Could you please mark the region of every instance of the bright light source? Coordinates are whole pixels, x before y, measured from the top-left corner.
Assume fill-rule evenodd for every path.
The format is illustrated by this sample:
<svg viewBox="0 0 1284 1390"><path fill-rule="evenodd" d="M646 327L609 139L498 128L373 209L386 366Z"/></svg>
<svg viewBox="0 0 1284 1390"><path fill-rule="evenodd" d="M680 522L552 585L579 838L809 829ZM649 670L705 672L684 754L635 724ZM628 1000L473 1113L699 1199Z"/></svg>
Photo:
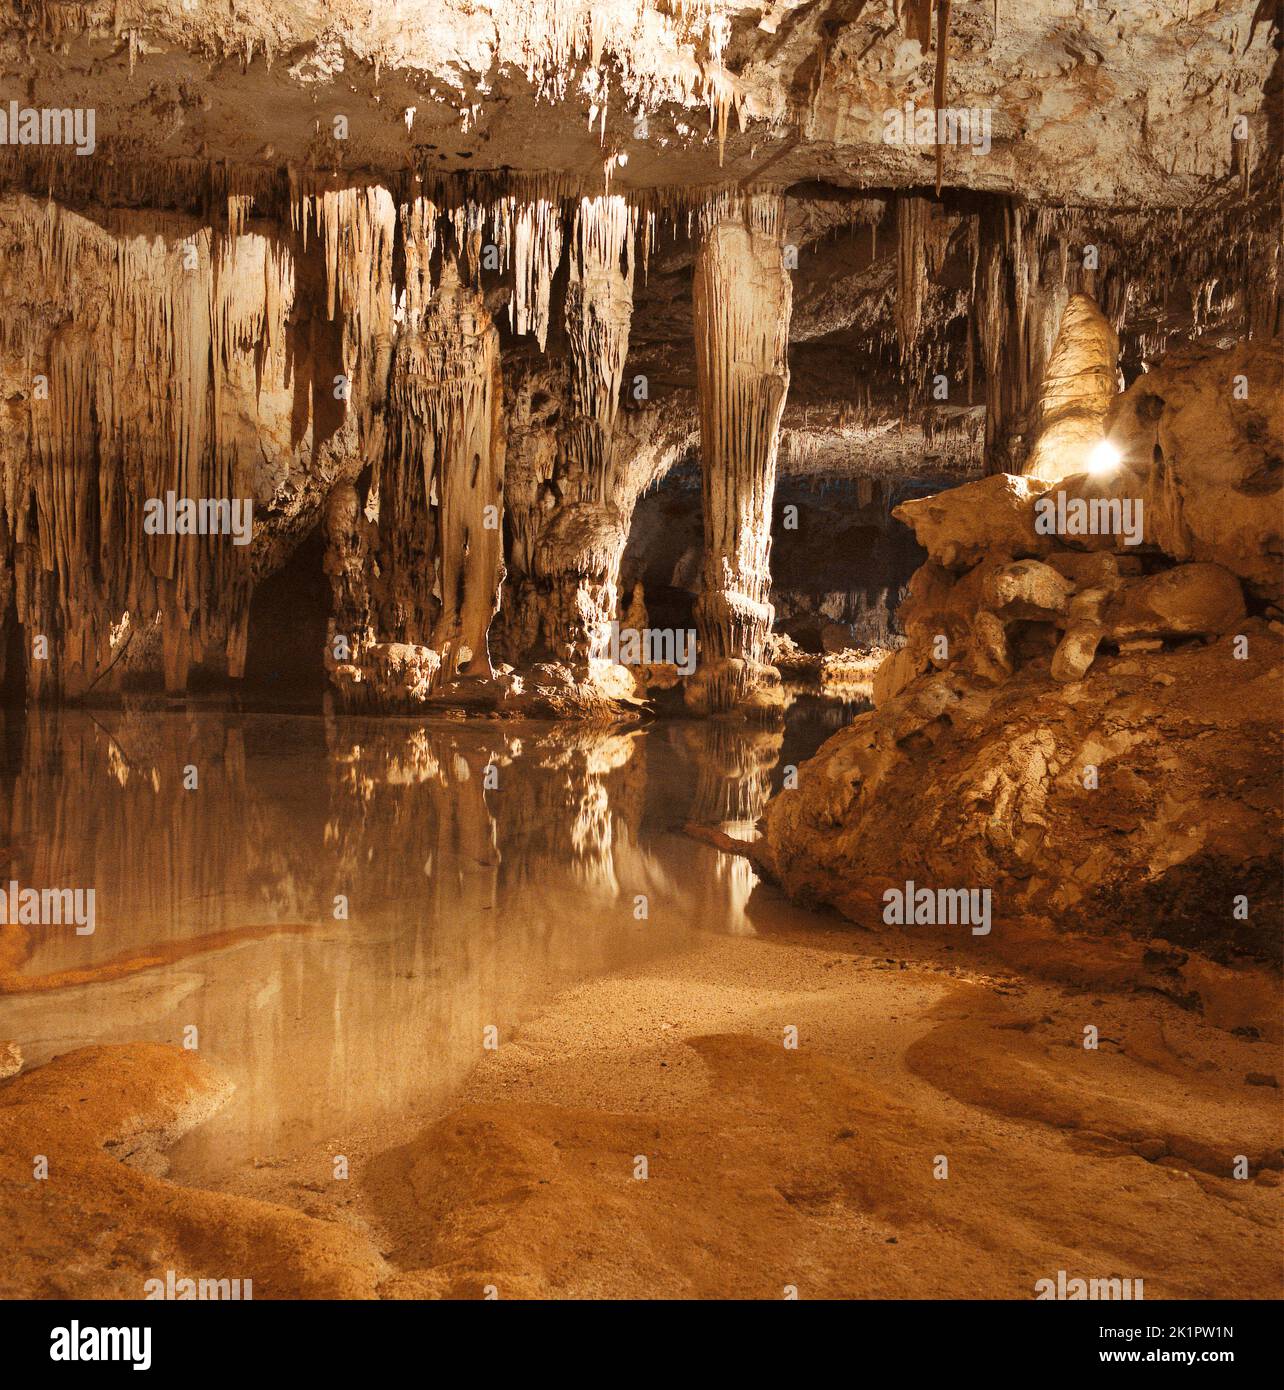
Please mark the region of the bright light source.
<svg viewBox="0 0 1284 1390"><path fill-rule="evenodd" d="M1090 452L1087 462L1087 471L1092 474L1099 475L1106 474L1117 468L1121 461L1121 454L1117 447L1108 440L1102 439Z"/></svg>

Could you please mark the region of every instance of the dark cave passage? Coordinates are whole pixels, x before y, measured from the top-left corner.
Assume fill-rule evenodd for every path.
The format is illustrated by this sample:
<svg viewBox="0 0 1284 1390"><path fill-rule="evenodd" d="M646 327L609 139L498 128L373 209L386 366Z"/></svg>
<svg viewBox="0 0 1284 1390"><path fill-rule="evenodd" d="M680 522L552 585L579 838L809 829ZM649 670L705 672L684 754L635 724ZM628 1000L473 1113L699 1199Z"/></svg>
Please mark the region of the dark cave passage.
<svg viewBox="0 0 1284 1390"><path fill-rule="evenodd" d="M313 530L299 545L283 567L256 586L250 609L243 694L250 701L319 704L327 686L323 658L331 600L330 585L324 572L325 540L320 528Z"/></svg>

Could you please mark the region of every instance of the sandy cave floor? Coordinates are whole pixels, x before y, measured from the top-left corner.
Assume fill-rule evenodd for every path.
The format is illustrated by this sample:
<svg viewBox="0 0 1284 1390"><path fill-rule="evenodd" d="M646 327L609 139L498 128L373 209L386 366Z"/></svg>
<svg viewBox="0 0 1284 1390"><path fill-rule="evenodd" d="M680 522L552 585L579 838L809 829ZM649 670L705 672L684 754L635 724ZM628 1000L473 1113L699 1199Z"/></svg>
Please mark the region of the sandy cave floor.
<svg viewBox="0 0 1284 1390"><path fill-rule="evenodd" d="M1 1288L5 1295L138 1295L142 1280L169 1266L185 1276L251 1277L258 1297L673 1297L946 1297L1032 1297L1036 1279L1067 1276L1144 1278L1146 1297L1279 1298L1284 1291L1281 1255L1279 1044L1221 1030L1154 993L1098 992L1033 979L998 965L987 975L972 947L848 928L808 926L764 938L699 935L691 949L583 983L561 994L475 1069L456 1105L436 1123L346 1132L286 1162L266 1153L209 1192L162 1180L164 1145L222 1104L228 1087L210 1067L178 1049L145 1043L82 1049L0 1085L0 1225L15 1235ZM37 1132L51 1159L48 1182L32 1183L27 1153ZM1230 1177L1235 1154L1249 1156L1249 1179ZM333 1179L333 1155L348 1157L350 1178ZM1085 1024L1101 1033L1096 1052L1081 1046ZM797 1028L797 1049L784 1046L785 1028Z"/></svg>

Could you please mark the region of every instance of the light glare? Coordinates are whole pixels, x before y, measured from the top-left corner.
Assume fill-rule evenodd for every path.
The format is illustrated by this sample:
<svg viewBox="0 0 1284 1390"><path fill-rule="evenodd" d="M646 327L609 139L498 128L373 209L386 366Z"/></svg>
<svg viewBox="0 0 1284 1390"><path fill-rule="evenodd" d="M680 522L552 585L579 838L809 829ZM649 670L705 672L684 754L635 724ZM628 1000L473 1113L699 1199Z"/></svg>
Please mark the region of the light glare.
<svg viewBox="0 0 1284 1390"><path fill-rule="evenodd" d="M1113 471L1121 461L1121 455L1117 447L1108 440L1103 439L1095 445L1088 457L1087 466L1088 473L1099 475Z"/></svg>

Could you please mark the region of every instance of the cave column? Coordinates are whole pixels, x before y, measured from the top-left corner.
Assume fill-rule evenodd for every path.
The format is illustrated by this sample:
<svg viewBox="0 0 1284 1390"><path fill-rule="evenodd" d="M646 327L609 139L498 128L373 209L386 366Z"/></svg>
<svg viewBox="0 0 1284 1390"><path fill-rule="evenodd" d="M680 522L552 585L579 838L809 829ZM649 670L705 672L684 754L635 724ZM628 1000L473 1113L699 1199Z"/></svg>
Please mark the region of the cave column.
<svg viewBox="0 0 1284 1390"><path fill-rule="evenodd" d="M454 259L444 258L440 285L423 315L419 331L406 333L399 347L395 390L402 432L403 466L423 491L424 505L437 511L435 572L416 577L419 588L435 588L439 597L429 645L441 656L441 680L461 676L487 679L492 675L488 647L488 629L497 609L503 572L501 514L504 456L499 338L480 291L462 284Z"/></svg>
<svg viewBox="0 0 1284 1390"><path fill-rule="evenodd" d="M501 512L505 444L502 417L503 395L498 334L480 292L462 287L449 262L425 322L425 333L441 342L440 381L431 418L432 449L437 461L441 605L432 645L441 652L444 672L489 679L492 674L488 648L489 627L498 607L503 574Z"/></svg>
<svg viewBox="0 0 1284 1390"><path fill-rule="evenodd" d="M569 251L565 315L570 371L570 408L559 436L554 478L558 502L534 546L533 567L543 606L541 645L559 659L580 663L589 656L616 616L618 579L636 487L616 471L612 448L632 319L634 274L632 213L623 197L582 198Z"/></svg>
<svg viewBox="0 0 1284 1390"><path fill-rule="evenodd" d="M700 646L698 668L685 688L686 705L698 713L712 713L740 706L770 707L780 703L779 673L765 662L767 638L775 615L769 601L771 524L780 424L789 382L787 350L792 294L780 244L781 199L758 195L744 201L742 215L726 215L710 223L700 242L694 273L695 344L702 447L705 554L702 591L695 608Z"/></svg>

